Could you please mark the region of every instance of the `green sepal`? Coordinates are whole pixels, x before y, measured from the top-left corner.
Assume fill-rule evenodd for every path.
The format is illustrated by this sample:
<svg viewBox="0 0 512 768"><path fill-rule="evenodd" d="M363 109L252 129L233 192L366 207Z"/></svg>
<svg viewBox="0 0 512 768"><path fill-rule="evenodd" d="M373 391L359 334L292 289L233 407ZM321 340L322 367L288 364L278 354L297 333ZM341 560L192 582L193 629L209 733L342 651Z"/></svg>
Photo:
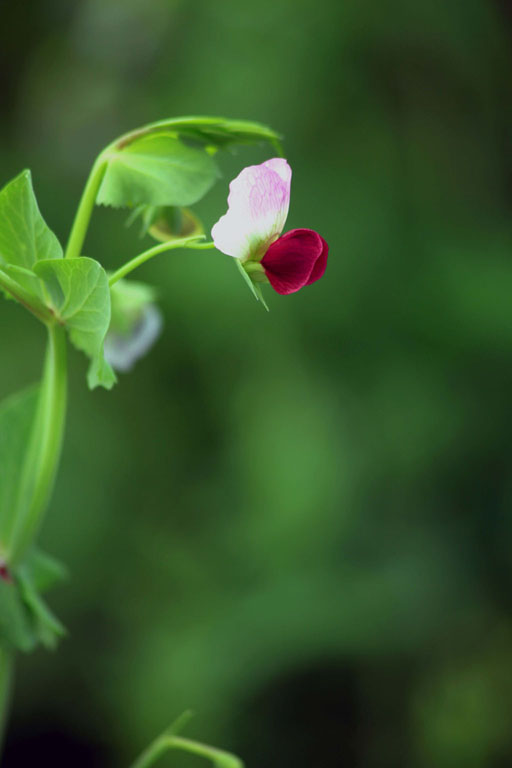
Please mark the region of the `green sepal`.
<svg viewBox="0 0 512 768"><path fill-rule="evenodd" d="M103 347L111 316L110 293L106 272L98 261L85 257L67 259L60 261L41 261L35 265L34 270L39 278L43 281L48 301L57 321L66 327L71 341L76 348L84 352L91 360L87 377L90 389L100 385L110 390L116 381L115 373L104 358Z"/></svg>
<svg viewBox="0 0 512 768"><path fill-rule="evenodd" d="M48 649L54 649L59 640L66 634L66 630L43 600L41 594L67 577L67 569L55 559L38 550L33 550L24 562L8 580L0 579L0 645L6 648L27 652L33 650L39 643Z"/></svg>
<svg viewBox="0 0 512 768"><path fill-rule="evenodd" d="M235 258L234 260L244 280L248 286L256 300L262 303L262 304L267 311L269 311L269 308L263 296L260 284L253 282L244 267L240 260Z"/></svg>
<svg viewBox="0 0 512 768"><path fill-rule="evenodd" d="M23 600L18 584L13 580L6 580L0 577L0 646L9 650L31 651L37 643L37 638L29 612Z"/></svg>
<svg viewBox="0 0 512 768"><path fill-rule="evenodd" d="M50 609L42 598L37 586L38 580L42 577L28 562L20 567L17 574L19 585L20 593L25 605L29 612L35 637L46 649L53 650L61 638L66 635L66 630Z"/></svg>
<svg viewBox="0 0 512 768"><path fill-rule="evenodd" d="M268 313L270 311L265 299L264 298L262 290L261 285L260 283L253 283L255 292L257 296L257 297L262 304Z"/></svg>
<svg viewBox="0 0 512 768"><path fill-rule="evenodd" d="M60 561L37 548L33 548L26 557L22 567L25 574L37 592L43 594L58 584L68 579L69 575L68 568Z"/></svg>

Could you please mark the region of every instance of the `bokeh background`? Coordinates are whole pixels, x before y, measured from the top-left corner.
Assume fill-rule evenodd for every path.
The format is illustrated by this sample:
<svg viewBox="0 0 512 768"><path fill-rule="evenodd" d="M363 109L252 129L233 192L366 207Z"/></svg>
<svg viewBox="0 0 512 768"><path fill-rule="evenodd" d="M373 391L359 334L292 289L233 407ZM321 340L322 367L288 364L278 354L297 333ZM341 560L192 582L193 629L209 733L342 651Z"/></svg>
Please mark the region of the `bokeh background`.
<svg viewBox="0 0 512 768"><path fill-rule="evenodd" d="M50 226L65 239L89 167L98 151L116 135L151 120L195 113L261 120L282 132L294 175L288 227L315 227L331 245L326 279L292 297L269 295L270 314L254 302L229 258L212 251L168 254L146 266L137 275L158 288L166 329L152 353L110 393L85 389L85 359L72 351L70 412L62 468L41 543L69 566L72 578L49 597L70 632L56 654L39 651L20 660L4 766L14 768L47 761L54 766L125 766L151 738L187 707L197 714L187 733L241 754L249 768L283 767L406 768L503 768L512 765L512 359L511 8L509 2L420 0L261 0L257 3L154 0L0 0L0 183L31 166L41 208ZM6 302L0 304L2 348L1 397L38 377L45 336L22 310ZM84 252L112 268L147 246L124 226L124 213L97 209ZM268 158L269 148L242 148L222 159L223 179L196 209L208 227L224 212L228 181L244 166ZM169 755L168 766L199 766L197 759Z"/></svg>

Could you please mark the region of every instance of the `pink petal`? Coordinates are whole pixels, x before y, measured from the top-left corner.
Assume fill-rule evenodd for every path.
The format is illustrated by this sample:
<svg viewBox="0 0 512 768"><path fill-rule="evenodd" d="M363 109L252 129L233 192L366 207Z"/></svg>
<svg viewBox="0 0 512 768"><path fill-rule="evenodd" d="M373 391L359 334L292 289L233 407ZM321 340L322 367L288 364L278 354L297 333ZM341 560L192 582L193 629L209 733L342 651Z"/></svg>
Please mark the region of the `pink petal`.
<svg viewBox="0 0 512 768"><path fill-rule="evenodd" d="M295 229L287 233L271 244L261 262L271 285L279 294L286 295L297 291L321 277L325 271L328 251L327 243L318 233L309 229Z"/></svg>
<svg viewBox="0 0 512 768"><path fill-rule="evenodd" d="M244 260L250 257L254 259L260 258L266 251L271 243L278 238L284 226L288 212L290 196L291 169L286 160L279 158L274 158L261 164L247 167L231 182L228 200L228 211L213 227L211 233L216 247L225 254Z"/></svg>

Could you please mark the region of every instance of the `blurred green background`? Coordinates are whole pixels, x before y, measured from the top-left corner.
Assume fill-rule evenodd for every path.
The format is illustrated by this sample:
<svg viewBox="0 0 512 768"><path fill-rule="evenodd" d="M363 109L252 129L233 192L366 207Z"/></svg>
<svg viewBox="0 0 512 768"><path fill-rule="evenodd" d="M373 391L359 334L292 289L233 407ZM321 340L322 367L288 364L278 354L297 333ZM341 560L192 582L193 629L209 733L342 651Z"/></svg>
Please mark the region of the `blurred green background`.
<svg viewBox="0 0 512 768"><path fill-rule="evenodd" d="M252 299L229 258L214 251L171 253L145 266L137 276L158 287L166 328L153 352L110 393L86 391L84 357L71 351L70 414L61 471L42 540L46 549L69 564L72 578L49 597L70 633L55 655L39 651L20 660L5 766L123 766L184 708L197 712L188 734L240 753L249 768L332 766L350 768L503 768L512 765L512 404L511 42L512 16L507 2L419 0L261 0L257 3L153 0L1 0L0 67L2 84L0 134L1 185L28 165L46 221L64 240L89 168L97 152L116 135L151 120L195 113L261 120L282 132L294 174L288 227L312 227L331 244L326 279L296 295L282 298L268 290L269 315ZM37 378L42 360L44 333L23 311L4 301L0 306L2 337L1 397ZM125 214L97 208L84 251L112 269L144 247L124 225ZM240 150L222 160L224 177L197 208L208 229L225 210L228 181L244 166L272 155L266 147ZM200 761L169 756L167 765L194 766Z"/></svg>

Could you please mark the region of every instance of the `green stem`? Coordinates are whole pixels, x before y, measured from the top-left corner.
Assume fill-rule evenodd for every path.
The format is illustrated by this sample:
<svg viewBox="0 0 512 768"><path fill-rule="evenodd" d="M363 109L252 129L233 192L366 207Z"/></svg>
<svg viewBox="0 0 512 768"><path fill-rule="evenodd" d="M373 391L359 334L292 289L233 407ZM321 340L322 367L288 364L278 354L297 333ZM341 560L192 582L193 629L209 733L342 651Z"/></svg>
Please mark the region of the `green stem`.
<svg viewBox="0 0 512 768"><path fill-rule="evenodd" d="M168 751L175 749L183 751L211 760L217 768L243 768L243 763L235 756L229 753L190 739L164 733L153 742L139 757L132 766L132 768L148 768L151 766Z"/></svg>
<svg viewBox="0 0 512 768"><path fill-rule="evenodd" d="M13 657L11 653L4 649L0 648L0 750L2 745L5 728L8 715L10 694L13 668Z"/></svg>
<svg viewBox="0 0 512 768"><path fill-rule="evenodd" d="M81 198L72 227L64 256L70 258L80 257L87 230L94 207L96 199L108 162L108 158L105 151L100 154L96 160L92 168Z"/></svg>
<svg viewBox="0 0 512 768"><path fill-rule="evenodd" d="M155 256L163 252L179 248L210 249L215 247L214 243L203 243L198 241L204 239L204 235L195 235L187 238L183 238L164 242L140 254L125 264L110 276L109 281L109 286L113 285L128 274Z"/></svg>
<svg viewBox="0 0 512 768"><path fill-rule="evenodd" d="M32 543L37 532L51 494L60 457L65 420L67 392L66 340L64 327L53 324L48 326L48 342L44 370L35 417L24 463L17 503L17 511L13 518L13 525L6 535L5 545L5 559L11 567L18 563Z"/></svg>

